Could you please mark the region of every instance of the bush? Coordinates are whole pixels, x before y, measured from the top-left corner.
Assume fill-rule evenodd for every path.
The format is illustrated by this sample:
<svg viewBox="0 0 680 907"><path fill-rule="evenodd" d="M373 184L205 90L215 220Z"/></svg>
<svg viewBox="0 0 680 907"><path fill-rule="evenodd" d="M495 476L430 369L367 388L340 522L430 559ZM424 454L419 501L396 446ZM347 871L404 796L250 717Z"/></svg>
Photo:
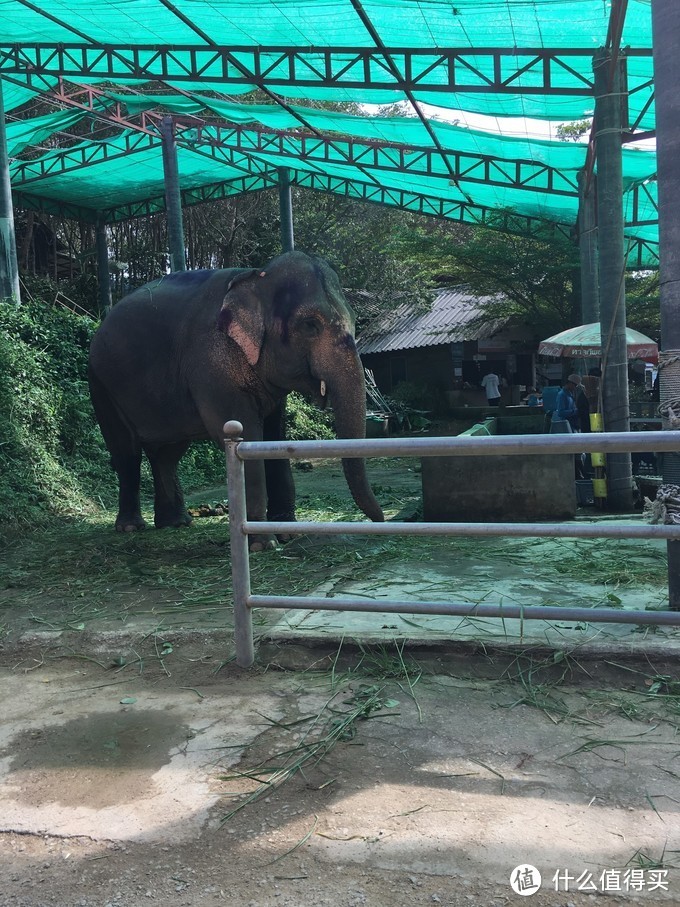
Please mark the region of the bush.
<svg viewBox="0 0 680 907"><path fill-rule="evenodd" d="M292 440L325 440L334 438L332 414L327 411L323 411L307 401L300 395L292 392L288 397L286 412L286 436Z"/></svg>
<svg viewBox="0 0 680 907"><path fill-rule="evenodd" d="M397 384L391 393L389 399L397 404L408 413L409 412L436 414L447 413L448 407L445 391L440 385L404 381Z"/></svg>
<svg viewBox="0 0 680 907"><path fill-rule="evenodd" d="M53 513L80 511L89 505L89 497L97 492L104 472L110 473L107 455L97 429L89 401L86 378L87 352L94 326L92 322L37 301L20 306L7 302L0 302L0 522L18 525L43 522Z"/></svg>
<svg viewBox="0 0 680 907"><path fill-rule="evenodd" d="M226 466L224 450L211 441L194 442L181 460L178 472L182 486L188 490L194 490L213 485L226 484Z"/></svg>

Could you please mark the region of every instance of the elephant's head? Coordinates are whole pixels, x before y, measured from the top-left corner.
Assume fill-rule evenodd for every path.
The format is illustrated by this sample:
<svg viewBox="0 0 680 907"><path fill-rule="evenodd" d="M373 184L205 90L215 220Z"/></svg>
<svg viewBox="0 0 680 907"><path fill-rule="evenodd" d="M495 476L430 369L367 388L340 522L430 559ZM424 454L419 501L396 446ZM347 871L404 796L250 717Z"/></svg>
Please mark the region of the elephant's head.
<svg viewBox="0 0 680 907"><path fill-rule="evenodd" d="M297 391L322 408L330 401L333 407L337 437L342 438L365 438L366 398L363 368L354 342L354 314L345 299L336 274L325 261L292 251L276 258L266 268L241 273L230 283L220 314L220 326L241 348L250 366L267 385L283 392ZM383 521L384 515L369 486L363 459L345 459L342 465L353 498L362 511L374 521Z"/></svg>

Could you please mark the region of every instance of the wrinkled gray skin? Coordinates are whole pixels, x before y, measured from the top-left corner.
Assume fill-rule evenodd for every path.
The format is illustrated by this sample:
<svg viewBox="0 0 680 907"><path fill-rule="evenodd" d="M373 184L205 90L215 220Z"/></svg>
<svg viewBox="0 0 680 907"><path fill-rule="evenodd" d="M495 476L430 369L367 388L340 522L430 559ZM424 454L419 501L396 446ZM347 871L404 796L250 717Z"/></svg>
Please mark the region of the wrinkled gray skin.
<svg viewBox="0 0 680 907"><path fill-rule="evenodd" d="M224 422L235 419L243 423L245 440L282 439L286 394L296 390L321 407L332 402L338 438L365 437L365 388L363 371L353 339L354 320L333 270L325 262L295 251L278 257L262 270L207 270L172 274L138 289L115 305L96 334L91 345L89 380L94 409L119 480L119 508L115 529L126 532L144 528L139 499L141 452L150 460L155 486L155 526L181 526L190 522L177 476L177 464L192 441L211 438L222 447ZM295 492L289 461L250 461L246 465L248 519L295 520ZM363 460L343 460L346 478L354 500L367 516L378 522L384 517L367 481ZM251 536L251 551L274 545L272 537Z"/></svg>

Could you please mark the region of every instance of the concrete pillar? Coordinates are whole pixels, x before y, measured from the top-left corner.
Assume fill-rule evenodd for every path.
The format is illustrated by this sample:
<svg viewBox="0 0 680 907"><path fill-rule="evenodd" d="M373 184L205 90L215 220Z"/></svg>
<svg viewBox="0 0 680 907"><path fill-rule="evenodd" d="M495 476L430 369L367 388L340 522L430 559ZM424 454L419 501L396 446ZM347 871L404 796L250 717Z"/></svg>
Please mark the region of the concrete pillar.
<svg viewBox="0 0 680 907"><path fill-rule="evenodd" d="M281 242L282 252L289 252L294 250L294 233L290 173L287 168L278 168L279 182L279 193L281 236Z"/></svg>
<svg viewBox="0 0 680 907"><path fill-rule="evenodd" d="M186 256L183 226L180 187L173 117L167 116L161 120L162 151L164 172L167 226L171 271L186 271Z"/></svg>
<svg viewBox="0 0 680 907"><path fill-rule="evenodd" d="M601 49L594 57L597 182L596 186L599 263L599 290L602 345L602 394L604 430L609 431L630 431L627 365L624 238L623 233L622 127L621 116L621 80L618 66L611 70L609 53ZM614 510L630 511L633 505L631 454L621 453L607 455L607 497L609 506Z"/></svg>
<svg viewBox="0 0 680 907"><path fill-rule="evenodd" d="M13 210L9 165L7 149L4 106L3 102L2 87L0 82L0 299L13 299L16 303L20 303L20 289Z"/></svg>
<svg viewBox="0 0 680 907"><path fill-rule="evenodd" d="M666 406L666 413L680 412L680 407L670 403L680 397L680 277L680 152L680 96L677 79L677 50L680 45L680 4L675 0L652 0L652 13L656 123L656 135L660 260L660 302L661 312L660 399ZM680 610L680 542L668 542L669 605L672 610ZM663 454L663 483L680 485L680 457L675 454ZM678 428L669 418L664 418L664 429Z"/></svg>
<svg viewBox="0 0 680 907"><path fill-rule="evenodd" d="M596 180L594 174L591 175L590 185L586 186L586 173L584 169L578 175L579 195L578 238L580 265L581 313L581 323L588 324L599 321L600 315L598 272L598 253L595 184Z"/></svg>
<svg viewBox="0 0 680 907"><path fill-rule="evenodd" d="M112 304L110 281L109 262L109 252L107 240L106 224L98 218L96 226L96 247L98 290L99 310L100 316L104 316L110 309Z"/></svg>

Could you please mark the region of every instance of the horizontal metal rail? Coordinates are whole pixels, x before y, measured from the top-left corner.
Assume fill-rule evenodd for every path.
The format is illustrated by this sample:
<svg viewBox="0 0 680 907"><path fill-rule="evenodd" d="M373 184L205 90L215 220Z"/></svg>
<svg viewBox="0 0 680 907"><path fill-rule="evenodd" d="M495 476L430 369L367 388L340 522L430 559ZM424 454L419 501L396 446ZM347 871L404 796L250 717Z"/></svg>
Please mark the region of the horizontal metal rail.
<svg viewBox="0 0 680 907"><path fill-rule="evenodd" d="M351 533L372 536L398 535L492 537L505 536L680 540L680 525L616 524L606 521L595 523L485 523L337 522L331 523L264 521L248 521L245 506L245 461L275 459L324 459L328 458L497 456L510 455L636 452L680 452L680 431L521 435L362 440L245 442L241 439L242 427L237 421L225 424L234 600L236 655L238 665L249 667L254 661L251 619L252 608L347 611L458 616L462 618L490 618L574 622L680 626L680 612L605 608L505 605L363 599L339 596L335 597L251 595L248 553L248 535L314 534L331 536Z"/></svg>
<svg viewBox="0 0 680 907"><path fill-rule="evenodd" d="M426 437L403 439L355 439L320 441L263 441L259 442L239 441L238 456L241 460L273 459L357 458L389 457L474 456L521 455L550 453L573 454L599 452L680 452L680 431L663 431L650 432L604 432L592 433L483 436L467 436L447 438Z"/></svg>
<svg viewBox="0 0 680 907"><path fill-rule="evenodd" d="M375 536L411 535L418 536L446 536L495 537L499 536L530 537L547 537L680 540L680 524L660 525L618 525L574 523L501 523L405 522L392 521L379 523L353 521L326 523L307 522L243 521L242 531L248 534L265 534L282 535L297 534L334 535L353 534Z"/></svg>
<svg viewBox="0 0 680 907"><path fill-rule="evenodd" d="M352 611L360 612L401 613L466 617L471 618L495 618L571 622L611 622L631 624L676 625L680 622L679 612L573 607L505 605L411 601L398 601L362 600L345 597L322 598L318 597L251 595L248 600L249 607L281 609Z"/></svg>

